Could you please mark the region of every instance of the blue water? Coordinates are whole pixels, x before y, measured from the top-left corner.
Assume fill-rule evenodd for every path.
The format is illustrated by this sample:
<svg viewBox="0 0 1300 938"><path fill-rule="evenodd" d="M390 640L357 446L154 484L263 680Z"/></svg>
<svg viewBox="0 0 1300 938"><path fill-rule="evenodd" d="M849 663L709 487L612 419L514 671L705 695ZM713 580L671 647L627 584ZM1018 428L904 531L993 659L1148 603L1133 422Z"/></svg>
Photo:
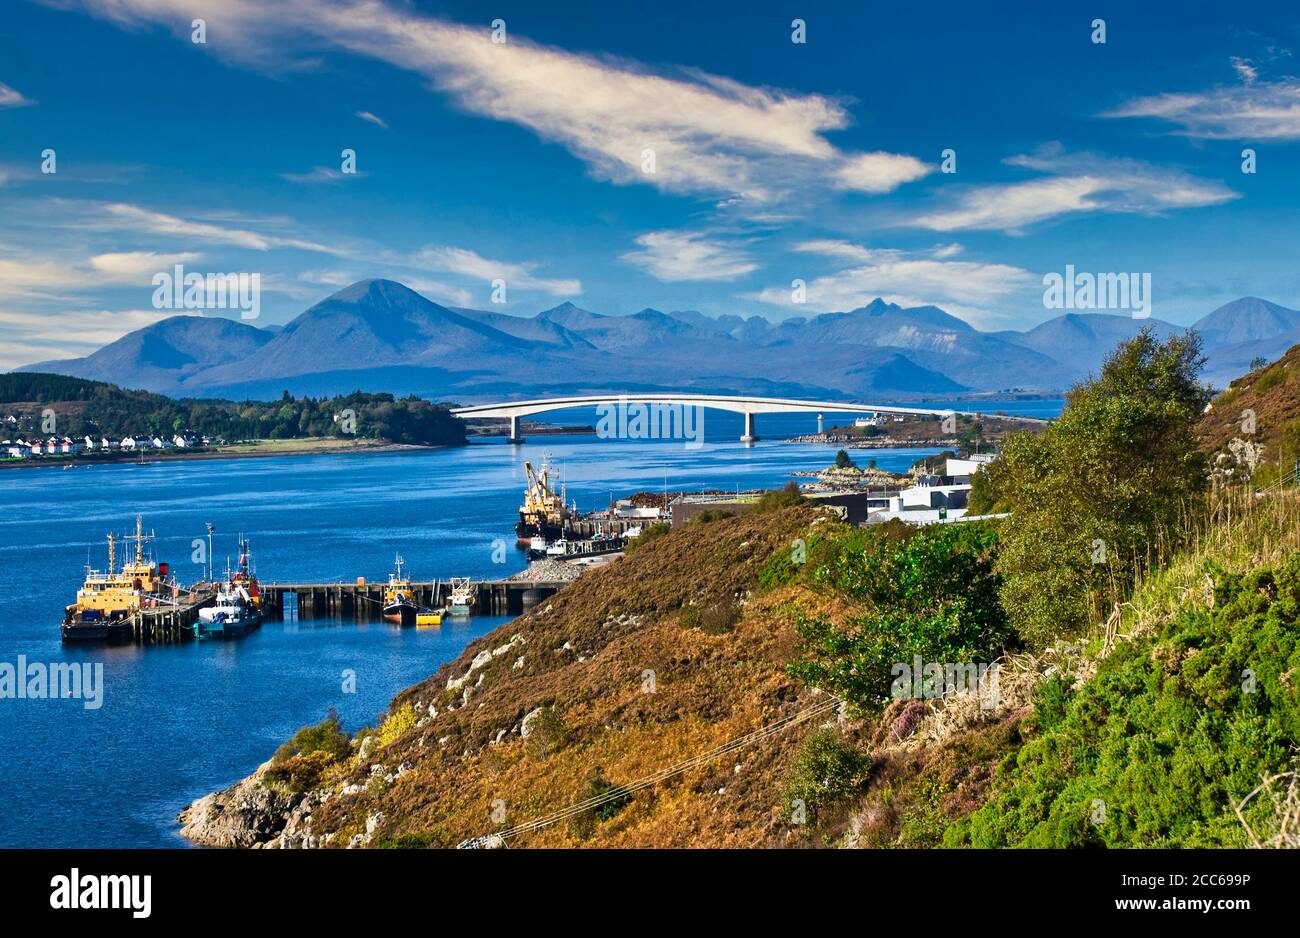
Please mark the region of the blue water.
<svg viewBox="0 0 1300 938"><path fill-rule="evenodd" d="M156 534L155 551L186 583L203 577L191 551L212 521L219 568L241 532L251 538L259 576L265 581L382 579L400 550L413 578L502 577L526 565L512 542L526 459L539 463L545 451L565 473L569 497L588 511L637 490L778 487L794 471L821 468L831 461L828 447L779 442L779 438L815 430L815 415L760 416L758 430L768 441L749 448L739 444L740 417L708 412L704 447L690 450L680 442L604 441L591 436L539 436L515 448L495 438L457 449L362 455L314 456L0 471L0 662L100 662L105 667L103 707L87 711L80 701L0 699L0 847L177 847L174 816L189 801L249 773L297 729L336 708L350 731L372 722L396 692L424 678L504 619L480 617L430 630L399 629L383 623L267 622L260 631L236 642L113 648L61 646L58 628L64 605L73 598L88 557L99 568L105 564L104 534L132 526L137 511ZM934 450L872 451L881 468L901 469ZM356 693L343 693L343 671L356 674Z"/></svg>

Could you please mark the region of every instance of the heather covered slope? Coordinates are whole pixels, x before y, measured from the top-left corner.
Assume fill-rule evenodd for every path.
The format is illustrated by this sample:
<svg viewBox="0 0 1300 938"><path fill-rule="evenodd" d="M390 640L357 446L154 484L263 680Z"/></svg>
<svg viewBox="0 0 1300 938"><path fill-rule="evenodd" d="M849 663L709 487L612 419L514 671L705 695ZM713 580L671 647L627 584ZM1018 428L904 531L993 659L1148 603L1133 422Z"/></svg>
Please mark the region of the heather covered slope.
<svg viewBox="0 0 1300 938"><path fill-rule="evenodd" d="M1220 395L1213 400L1201 420L1197 431L1205 450L1216 456L1221 467L1234 469L1238 477L1249 475L1248 464L1253 458L1257 483L1266 484L1300 463L1300 345L1295 345L1280 358L1237 379ZM1247 444L1255 448L1253 454L1245 448Z"/></svg>
<svg viewBox="0 0 1300 938"><path fill-rule="evenodd" d="M459 659L396 698L374 741L354 746L342 761L322 760L322 771L314 778L308 756L270 773L271 779L231 790L224 812L190 812L187 835L199 842L223 843L220 826L204 818L238 815L235 805L251 803L250 825L264 828L264 840L284 845L347 845L356 834L367 845L447 846L493 830L493 802L504 801L508 824L523 822L582 800L592 784L630 782L829 698L801 686L783 672L797 639L791 626L771 617L767 601L755 597L761 568L817 519L810 509L794 509L692 526L650 540L610 567L589 572L532 612L472 644ZM805 726L645 791L607 820L565 822L519 840L518 846L752 846L781 844L800 833L783 819L782 783ZM321 805L315 797L304 806L294 788L334 792ZM689 609L703 610L703 625L690 627ZM530 712L528 739L520 733Z"/></svg>

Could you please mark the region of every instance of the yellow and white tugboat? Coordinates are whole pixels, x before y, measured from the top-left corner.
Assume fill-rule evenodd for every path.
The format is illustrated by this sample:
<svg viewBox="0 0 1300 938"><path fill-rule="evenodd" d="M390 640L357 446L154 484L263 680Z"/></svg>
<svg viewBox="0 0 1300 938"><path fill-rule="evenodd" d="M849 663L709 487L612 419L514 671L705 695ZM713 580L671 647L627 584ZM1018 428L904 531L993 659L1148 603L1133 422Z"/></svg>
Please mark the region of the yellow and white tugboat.
<svg viewBox="0 0 1300 938"><path fill-rule="evenodd" d="M170 599L174 584L169 578L168 564L145 558L144 545L153 535L144 535L141 516L137 515L135 535L124 538L135 541L134 559L124 562L120 570L116 568L116 536L107 534L108 552L107 572L87 568L83 587L77 591L76 602L66 607L61 639L66 642L95 641L128 641L132 636L132 618L137 615L142 607L156 603L160 599Z"/></svg>
<svg viewBox="0 0 1300 938"><path fill-rule="evenodd" d="M395 572L389 574L388 582L385 588L382 615L385 620L404 626L415 625L420 609L411 597L411 587L409 578L403 576L404 559L398 554L395 560Z"/></svg>

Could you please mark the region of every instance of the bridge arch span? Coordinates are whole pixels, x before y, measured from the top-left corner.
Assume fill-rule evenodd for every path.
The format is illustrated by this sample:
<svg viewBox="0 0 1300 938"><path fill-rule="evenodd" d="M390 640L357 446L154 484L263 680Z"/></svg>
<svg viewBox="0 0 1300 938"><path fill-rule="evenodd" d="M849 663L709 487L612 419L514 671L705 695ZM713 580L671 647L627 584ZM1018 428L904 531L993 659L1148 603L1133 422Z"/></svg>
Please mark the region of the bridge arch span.
<svg viewBox="0 0 1300 938"><path fill-rule="evenodd" d="M938 416L943 417L960 414L979 416L973 412L876 404L864 402L832 402L750 396L655 392L651 393L629 393L573 396L462 406L451 411L458 416L505 419L510 420L510 442L523 442L519 429L519 418L562 409L608 405L659 405L710 408L742 414L745 418L745 432L741 439L743 443L757 440L754 415L765 413L840 413L867 413Z"/></svg>

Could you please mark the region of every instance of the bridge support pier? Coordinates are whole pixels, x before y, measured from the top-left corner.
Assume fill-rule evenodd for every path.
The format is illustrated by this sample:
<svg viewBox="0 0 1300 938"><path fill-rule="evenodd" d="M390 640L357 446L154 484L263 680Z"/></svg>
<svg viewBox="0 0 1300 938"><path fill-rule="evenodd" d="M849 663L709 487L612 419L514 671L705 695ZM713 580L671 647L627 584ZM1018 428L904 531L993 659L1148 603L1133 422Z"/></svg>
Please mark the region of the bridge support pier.
<svg viewBox="0 0 1300 938"><path fill-rule="evenodd" d="M509 444L523 444L525 441L520 434L519 425L519 416L513 415L509 417L510 427L508 441Z"/></svg>
<svg viewBox="0 0 1300 938"><path fill-rule="evenodd" d="M744 433L741 437L740 442L748 444L756 442L759 438L756 434L755 430L754 415L751 411L744 414Z"/></svg>

